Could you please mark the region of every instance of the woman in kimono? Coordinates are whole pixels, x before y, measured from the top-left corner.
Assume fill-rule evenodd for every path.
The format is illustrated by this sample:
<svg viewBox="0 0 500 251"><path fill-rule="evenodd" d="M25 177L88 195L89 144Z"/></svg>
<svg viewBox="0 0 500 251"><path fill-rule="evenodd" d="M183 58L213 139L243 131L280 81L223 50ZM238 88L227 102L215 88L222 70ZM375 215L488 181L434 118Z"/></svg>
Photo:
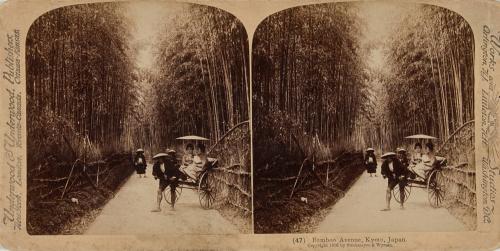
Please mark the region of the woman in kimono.
<svg viewBox="0 0 500 251"><path fill-rule="evenodd" d="M433 143L429 142L425 144L425 154L422 159L423 161L423 177L427 178L428 173L432 170L436 163L436 157L434 151L434 147Z"/></svg>
<svg viewBox="0 0 500 251"><path fill-rule="evenodd" d="M200 142L197 146L197 152L193 160L200 171L203 169L207 161L206 150L205 145L201 143Z"/></svg>
<svg viewBox="0 0 500 251"><path fill-rule="evenodd" d="M422 160L422 146L418 141L414 146L414 151L412 155L412 162L414 165L419 164Z"/></svg>
<svg viewBox="0 0 500 251"><path fill-rule="evenodd" d="M369 148L366 150L365 159L365 163L367 171L370 175L370 177L374 177L371 175L374 174L376 178L377 177L376 172L377 165L375 153L374 155L374 150L373 148Z"/></svg>
<svg viewBox="0 0 500 251"><path fill-rule="evenodd" d="M137 173L140 179L142 177L146 178L146 169L147 165L145 156L144 155L144 150L142 149L138 149L134 158L134 165Z"/></svg>
<svg viewBox="0 0 500 251"><path fill-rule="evenodd" d="M201 143L197 145L197 147L196 152L192 159L192 163L185 168L184 171L187 175L189 177L194 181L197 181L200 175L200 174L204 167L207 160L207 158L205 152L205 146Z"/></svg>
<svg viewBox="0 0 500 251"><path fill-rule="evenodd" d="M190 143L186 145L185 152L182 158L182 169L184 169L193 164L193 159L194 155L193 154L194 148L193 144Z"/></svg>
<svg viewBox="0 0 500 251"><path fill-rule="evenodd" d="M198 175L200 170L199 164L200 166L201 161L198 155L198 152L197 154L193 154L194 150L194 148L193 144L188 144L186 147L186 153L183 158L183 167L182 171L192 180L195 181L198 179Z"/></svg>

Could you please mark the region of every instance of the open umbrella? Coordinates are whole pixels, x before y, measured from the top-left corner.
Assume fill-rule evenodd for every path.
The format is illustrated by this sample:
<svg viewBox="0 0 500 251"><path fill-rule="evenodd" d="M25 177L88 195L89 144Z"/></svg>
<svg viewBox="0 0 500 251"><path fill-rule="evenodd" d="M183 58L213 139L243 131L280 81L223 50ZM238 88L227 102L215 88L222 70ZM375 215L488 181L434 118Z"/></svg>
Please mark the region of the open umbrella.
<svg viewBox="0 0 500 251"><path fill-rule="evenodd" d="M156 154L153 158L154 159L158 159L156 158L162 157L169 156L165 153L160 153Z"/></svg>
<svg viewBox="0 0 500 251"><path fill-rule="evenodd" d="M432 136L421 134L415 134L417 135L413 135L405 137L407 139L437 139L437 138Z"/></svg>
<svg viewBox="0 0 500 251"><path fill-rule="evenodd" d="M179 140L193 140L208 141L209 139L202 137L194 135L187 135L189 136L184 136L176 138Z"/></svg>
<svg viewBox="0 0 500 251"><path fill-rule="evenodd" d="M393 152L388 152L384 154L380 157L382 158L386 158L390 156L394 156L397 154Z"/></svg>

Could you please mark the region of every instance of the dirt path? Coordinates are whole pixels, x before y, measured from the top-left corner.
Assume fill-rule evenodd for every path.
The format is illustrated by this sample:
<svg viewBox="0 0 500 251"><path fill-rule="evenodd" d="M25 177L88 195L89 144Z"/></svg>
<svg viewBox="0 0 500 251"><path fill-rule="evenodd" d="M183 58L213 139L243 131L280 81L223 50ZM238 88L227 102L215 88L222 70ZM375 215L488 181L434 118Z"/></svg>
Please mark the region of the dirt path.
<svg viewBox="0 0 500 251"><path fill-rule="evenodd" d="M365 172L347 193L331 210L322 222L320 223L315 232L399 232L406 231L410 232L427 231L466 231L466 227L443 208L433 208L428 204L426 189L412 188L410 197L405 204L405 209L400 209L398 204L392 197L391 202L391 211L379 211L385 207L385 193L387 185L387 180L382 178L380 174L380 167L379 165L377 177L372 178Z"/></svg>
<svg viewBox="0 0 500 251"><path fill-rule="evenodd" d="M238 233L238 229L225 219L215 210L205 210L200 207L197 192L189 189L183 189L182 194L175 207L175 211L171 210L169 205L162 201L162 212L157 213L149 212L154 208L156 200L156 192L158 185L158 181L155 181L150 174L151 166L147 168L148 178L139 178L134 174L123 186L116 195L104 208L100 214L84 234L152 234L159 233L166 234L170 233L183 234L225 234Z"/></svg>

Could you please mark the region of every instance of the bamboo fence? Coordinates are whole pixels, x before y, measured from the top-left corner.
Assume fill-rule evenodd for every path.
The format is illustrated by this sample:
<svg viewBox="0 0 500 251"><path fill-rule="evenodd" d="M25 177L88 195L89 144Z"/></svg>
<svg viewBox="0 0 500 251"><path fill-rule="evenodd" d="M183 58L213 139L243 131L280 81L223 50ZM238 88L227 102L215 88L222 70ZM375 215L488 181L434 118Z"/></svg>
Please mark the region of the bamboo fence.
<svg viewBox="0 0 500 251"><path fill-rule="evenodd" d="M453 214L465 222L471 223L471 228L475 228L475 224L477 215L476 174L474 148L474 120L466 123L458 129L446 140L438 151L438 155L446 157L449 164L441 170L438 179L442 179L444 195L444 201L443 205ZM458 210L462 213L457 214Z"/></svg>
<svg viewBox="0 0 500 251"><path fill-rule="evenodd" d="M242 213L246 215L251 215L252 209L251 171L250 158L250 134L248 120L237 125L227 132L209 151L209 156L217 158L219 163L219 167L215 169L214 176L216 181L217 193L217 201L220 205L229 204L236 208Z"/></svg>

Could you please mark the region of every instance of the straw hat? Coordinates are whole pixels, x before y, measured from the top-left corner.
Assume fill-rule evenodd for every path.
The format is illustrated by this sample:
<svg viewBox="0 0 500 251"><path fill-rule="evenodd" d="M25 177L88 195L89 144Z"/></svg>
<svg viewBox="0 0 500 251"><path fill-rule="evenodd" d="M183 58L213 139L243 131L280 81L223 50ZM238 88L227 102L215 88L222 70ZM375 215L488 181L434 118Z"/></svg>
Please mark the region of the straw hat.
<svg viewBox="0 0 500 251"><path fill-rule="evenodd" d="M140 148L135 151L137 152L143 152L145 151L141 148Z"/></svg>
<svg viewBox="0 0 500 251"><path fill-rule="evenodd" d="M371 148L367 148L366 151L366 152L375 151L374 149L370 147Z"/></svg>

